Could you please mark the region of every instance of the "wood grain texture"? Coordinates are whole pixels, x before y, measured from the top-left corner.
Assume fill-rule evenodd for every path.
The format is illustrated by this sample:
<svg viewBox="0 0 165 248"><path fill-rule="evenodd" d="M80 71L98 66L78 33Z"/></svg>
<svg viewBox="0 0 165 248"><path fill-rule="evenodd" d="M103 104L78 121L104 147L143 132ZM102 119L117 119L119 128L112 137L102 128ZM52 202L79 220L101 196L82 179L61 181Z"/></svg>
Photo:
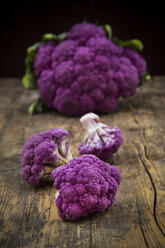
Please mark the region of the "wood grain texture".
<svg viewBox="0 0 165 248"><path fill-rule="evenodd" d="M119 152L110 158L107 162L116 165L122 173L122 179L116 199L116 205L112 206L103 214L93 214L87 217L81 219L76 222L62 221L58 216L54 198L56 191L51 185L45 186L38 188L33 188L21 178L20 155L24 143L27 138L37 132L56 127L61 127L69 131L73 140L72 145L73 156L78 156L77 147L84 134L78 117L67 117L54 111L49 111L41 115L29 116L27 112L28 106L37 95L37 93L28 92L24 90L19 79L0 79L0 95L1 99L0 110L0 214L0 248L23 248L27 247L46 248L71 248L92 248L123 248L127 247L134 248L150 247L149 248L165 247L165 146L164 142L165 138L165 77L154 77L149 84L144 86L138 90L136 95L126 100L121 100L118 109L112 114L100 116L102 121L112 126L118 126L122 130L124 138L124 142Z"/></svg>

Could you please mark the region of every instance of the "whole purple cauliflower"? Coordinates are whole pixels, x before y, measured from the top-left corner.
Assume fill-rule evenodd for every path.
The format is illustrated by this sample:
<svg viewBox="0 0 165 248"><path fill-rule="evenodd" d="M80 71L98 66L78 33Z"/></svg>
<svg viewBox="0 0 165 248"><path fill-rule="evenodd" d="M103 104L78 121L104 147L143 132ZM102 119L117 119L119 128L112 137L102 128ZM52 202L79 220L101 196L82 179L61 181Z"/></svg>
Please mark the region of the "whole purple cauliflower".
<svg viewBox="0 0 165 248"><path fill-rule="evenodd" d="M80 116L88 112L109 113L117 108L119 97L126 98L135 94L137 87L140 83L141 79L149 79L149 75L146 76L146 62L138 52L127 47L137 46L138 40L134 40L123 42L116 40L118 39L110 40L106 37L106 33L103 28L90 23L75 24L69 32L62 36L64 38L49 34L45 35L42 42L28 49L29 56L26 62L27 72L23 80L24 87L31 89L36 82L39 92L41 100L51 109L55 109L67 115L76 115ZM36 110L34 106L29 111L32 115ZM140 49L142 49L142 44L140 43ZM31 68L29 72L29 67ZM33 80L35 81L33 85Z"/></svg>
<svg viewBox="0 0 165 248"><path fill-rule="evenodd" d="M74 158L70 160L68 164L61 166L53 170L51 174L52 177L55 181L54 186L58 191L56 195L56 205L58 209L58 213L61 218L74 221L82 217L94 212L104 212L107 208L113 204L115 200L115 196L119 186L121 178L121 175L119 171L115 166L111 166L98 158L94 155L82 155L84 156Z"/></svg>
<svg viewBox="0 0 165 248"><path fill-rule="evenodd" d="M112 128L103 123L100 122L100 120L99 116L93 113L88 113L80 118L80 122L81 122L85 130L85 134L84 138L82 142L79 146L78 149L80 154L93 154L100 158L101 159L106 159L112 155L113 154L117 152L123 141L122 133L118 127L114 127Z"/></svg>
<svg viewBox="0 0 165 248"><path fill-rule="evenodd" d="M51 178L50 175L52 170L57 166L67 163L72 157L70 149L70 142L66 143L66 139L69 135L68 132L60 128L56 128L44 131L36 134L28 138L24 145L22 152L22 161L21 159L22 167L22 174L23 178L31 184L35 186L39 186L42 180Z"/></svg>

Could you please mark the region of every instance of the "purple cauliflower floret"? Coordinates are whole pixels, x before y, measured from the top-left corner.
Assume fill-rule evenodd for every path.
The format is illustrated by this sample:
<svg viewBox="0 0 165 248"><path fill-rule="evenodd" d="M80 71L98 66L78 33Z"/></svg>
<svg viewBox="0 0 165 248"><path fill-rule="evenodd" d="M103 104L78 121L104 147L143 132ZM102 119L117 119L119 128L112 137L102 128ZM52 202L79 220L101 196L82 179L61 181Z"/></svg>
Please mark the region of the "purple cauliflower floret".
<svg viewBox="0 0 165 248"><path fill-rule="evenodd" d="M105 37L105 33L103 29L101 27L97 27L96 25L88 23L84 23L82 24L78 24L74 25L71 29L67 34L67 39L71 40L75 40L78 44L79 46L83 46L87 44L86 43L90 38Z"/></svg>
<svg viewBox="0 0 165 248"><path fill-rule="evenodd" d="M50 68L51 66L52 61L51 59L51 55L53 51L56 44L55 42L51 41L46 44L41 45L39 46L37 54L35 56L34 66L35 74L38 78L40 74L45 70Z"/></svg>
<svg viewBox="0 0 165 248"><path fill-rule="evenodd" d="M103 123L100 122L100 120L99 116L93 113L89 113L81 117L80 121L82 124L85 130L85 134L84 138L82 142L79 146L78 149L80 154L93 154L100 158L101 159L106 159L111 156L118 151L123 141L122 133L118 127L114 127L112 128Z"/></svg>
<svg viewBox="0 0 165 248"><path fill-rule="evenodd" d="M72 157L70 149L70 142L66 143L66 138L69 137L69 133L61 128L55 128L53 129L44 131L36 134L28 138L24 145L22 152L22 158L21 162L22 166L22 174L23 178L31 184L35 186L39 186L42 180L51 178L50 175L51 171L57 166L61 165L68 162Z"/></svg>
<svg viewBox="0 0 165 248"><path fill-rule="evenodd" d="M54 108L67 115L76 115L80 116L88 112L108 113L113 111L117 108L119 96L120 97L126 98L135 94L137 86L139 85L140 80L144 75L146 71L146 62L137 51L120 46L111 41L107 38L103 28L97 26L89 23L83 23L74 25L66 35L65 39L60 43L51 41L45 44L40 45L35 55L33 65L35 74L37 78L37 84L41 98L50 108Z"/></svg>
<svg viewBox="0 0 165 248"><path fill-rule="evenodd" d="M119 171L115 166L111 166L98 158L94 155L82 155L84 156L74 158L70 160L68 164L61 166L53 170L51 174L52 178L55 179L54 186L58 191L56 195L56 205L58 209L58 213L61 218L74 221L82 217L94 212L104 212L107 208L113 204L115 200L115 196L121 179L121 175Z"/></svg>
<svg viewBox="0 0 165 248"><path fill-rule="evenodd" d="M131 49L128 49L128 48L124 50L124 55L125 53L126 57L128 57L132 63L137 69L139 76L141 77L145 74L146 68L146 62L138 53Z"/></svg>

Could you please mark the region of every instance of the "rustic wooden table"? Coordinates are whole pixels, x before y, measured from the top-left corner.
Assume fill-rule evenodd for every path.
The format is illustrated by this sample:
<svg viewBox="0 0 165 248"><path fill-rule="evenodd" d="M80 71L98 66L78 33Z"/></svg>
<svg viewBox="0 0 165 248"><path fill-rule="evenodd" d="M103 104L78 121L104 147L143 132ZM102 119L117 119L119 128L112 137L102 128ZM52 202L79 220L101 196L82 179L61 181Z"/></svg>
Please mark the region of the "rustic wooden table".
<svg viewBox="0 0 165 248"><path fill-rule="evenodd" d="M56 247L63 248L79 248L83 247L104 248L122 248L127 247L136 248L151 247L149 248L165 247L165 134L164 130L165 126L165 77L153 77L149 84L139 89L136 95L126 100L121 101L117 110L111 114L101 116L101 121L113 126L117 125L121 128L124 138L124 142L118 153L108 160L108 162L117 166L122 174L122 179L116 199L116 206L112 206L103 214L94 214L76 222L62 221L58 216L54 198L56 191L51 185L39 188L33 188L21 178L20 155L24 143L27 138L37 132L56 127L61 127L69 131L73 140L73 155L78 157L77 147L83 136L83 130L77 117L67 117L60 114L55 111L49 111L41 115L30 116L27 112L27 108L34 98L36 98L36 93L28 92L23 89L20 79L0 79L0 143L0 248L25 248L23 247L50 248Z"/></svg>

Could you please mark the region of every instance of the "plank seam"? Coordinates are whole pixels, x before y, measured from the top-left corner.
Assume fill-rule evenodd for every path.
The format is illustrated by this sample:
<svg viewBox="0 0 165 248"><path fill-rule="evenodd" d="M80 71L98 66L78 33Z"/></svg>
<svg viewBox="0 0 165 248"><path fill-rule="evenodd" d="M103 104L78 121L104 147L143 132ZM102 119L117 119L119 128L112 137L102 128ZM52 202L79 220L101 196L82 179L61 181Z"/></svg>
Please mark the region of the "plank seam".
<svg viewBox="0 0 165 248"><path fill-rule="evenodd" d="M160 225L159 224L158 220L157 219L156 211L157 199L157 191L151 175L146 166L141 154L139 152L138 155L140 159L140 161L141 161L148 176L151 182L154 192L154 199L153 210L153 214L155 222L163 236L165 237L165 235ZM144 151L145 153L145 148Z"/></svg>
<svg viewBox="0 0 165 248"><path fill-rule="evenodd" d="M154 195L153 212L154 220L158 228L164 237L165 237L165 235L157 219L156 209L157 201L157 192L154 182L150 173L149 170L148 170L144 160L143 160L142 155L139 151L139 148L138 151L138 155L141 162L149 178L154 191ZM133 107L129 105L131 111L135 122L140 129L139 124L139 123L137 119L136 120L136 115L135 115ZM152 164L148 158L145 145L143 143L144 154L145 158ZM142 134L142 138L145 142L146 140L145 135L145 131L143 127Z"/></svg>
<svg viewBox="0 0 165 248"><path fill-rule="evenodd" d="M143 237L144 239L145 244L147 248L149 247L147 240L145 236L144 231L142 226L141 215L137 202L136 200L136 205L139 218L140 225L140 229Z"/></svg>

